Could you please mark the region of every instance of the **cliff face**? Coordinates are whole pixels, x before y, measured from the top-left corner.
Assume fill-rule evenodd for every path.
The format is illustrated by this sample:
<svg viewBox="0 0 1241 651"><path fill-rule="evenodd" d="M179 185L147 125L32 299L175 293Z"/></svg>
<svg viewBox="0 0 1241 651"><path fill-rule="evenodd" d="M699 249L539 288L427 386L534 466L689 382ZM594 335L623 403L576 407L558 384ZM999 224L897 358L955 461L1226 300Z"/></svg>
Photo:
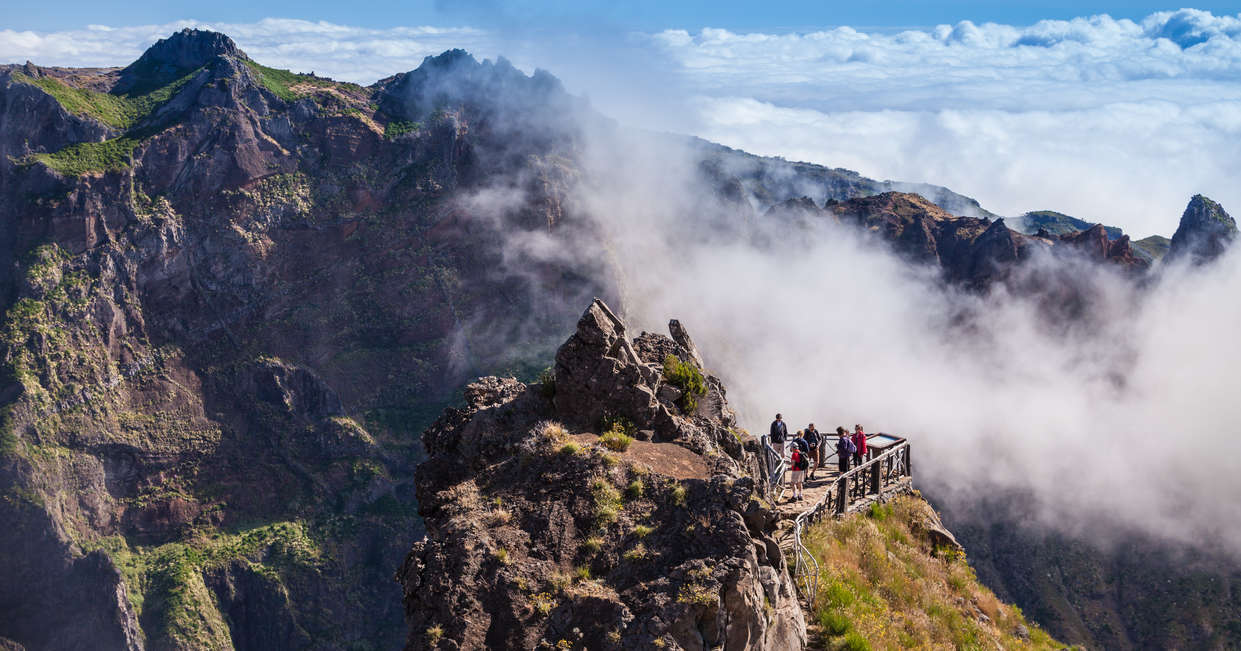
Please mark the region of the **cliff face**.
<svg viewBox="0 0 1241 651"><path fill-rule="evenodd" d="M783 556L765 529L772 516L758 500L757 446L738 432L719 380L706 375L698 403L689 408L683 389L667 379L669 358L697 369L701 359L683 329L673 321L675 339L649 334L630 341L624 325L598 300L583 315L575 332L558 352L554 376L530 387L512 379L484 378L466 388L467 408L449 411L423 435L429 459L418 468L418 497L428 536L414 545L399 573L410 630L407 648L568 648L799 649L805 645L805 626ZM616 445L623 431L637 439Z"/></svg>
<svg viewBox="0 0 1241 651"><path fill-rule="evenodd" d="M1175 547L1142 535L1120 535L1106 546L1071 535L1052 533L1033 525L1033 508L1018 495L994 495L967 508L945 510L944 519L965 546L979 578L1002 599L1018 605L1026 616L1043 625L1059 639L1090 648L1232 649L1241 645L1241 565L1236 560Z"/></svg>
<svg viewBox="0 0 1241 651"><path fill-rule="evenodd" d="M158 44L129 68L79 71L28 66L0 71L0 302L4 304L0 513L0 635L34 648L337 648L363 642L392 648L405 636L399 595L390 575L419 525L411 476L420 452L415 436L469 376L548 355L574 314L531 299L561 296L568 302L600 288L550 265L531 265L526 277L497 276L503 232L528 222L544 229L557 218L558 169L523 158L534 184L526 207L510 224L478 220L451 200L471 179L512 162L486 156L504 125L488 126L484 110L464 99L394 130L376 122L373 105L386 92L275 70L253 63L220 34L186 31ZM512 84L533 81L509 69Z"/></svg>

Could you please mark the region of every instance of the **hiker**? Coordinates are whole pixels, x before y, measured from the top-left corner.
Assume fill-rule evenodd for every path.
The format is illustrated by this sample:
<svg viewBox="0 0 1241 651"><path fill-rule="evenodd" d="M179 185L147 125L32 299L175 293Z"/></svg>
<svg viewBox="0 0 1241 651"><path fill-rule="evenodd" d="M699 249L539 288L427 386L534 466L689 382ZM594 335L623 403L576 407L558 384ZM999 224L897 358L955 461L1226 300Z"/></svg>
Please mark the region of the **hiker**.
<svg viewBox="0 0 1241 651"><path fill-rule="evenodd" d="M816 428L814 424L810 423L803 434L803 438L809 447L808 455L810 464L808 477L813 480L816 471L821 462L821 447L823 438Z"/></svg>
<svg viewBox="0 0 1241 651"><path fill-rule="evenodd" d="M861 424L855 424L855 432L852 440L856 449L855 458L855 466L861 464L865 459L867 452L867 440Z"/></svg>
<svg viewBox="0 0 1241 651"><path fill-rule="evenodd" d="M790 483L793 489L793 494L789 501L800 501L804 500L803 487L809 460L807 450L808 446L804 438L802 438L803 432L798 430L796 437L790 444Z"/></svg>
<svg viewBox="0 0 1241 651"><path fill-rule="evenodd" d="M778 412L770 428L770 439L771 445L781 460L784 458L784 451L785 441L788 436L787 426L782 419L782 415Z"/></svg>
<svg viewBox="0 0 1241 651"><path fill-rule="evenodd" d="M841 473L847 472L850 467L850 461L856 452L856 447L847 433L844 426L837 427L838 440L836 446L836 451L838 458L838 466Z"/></svg>

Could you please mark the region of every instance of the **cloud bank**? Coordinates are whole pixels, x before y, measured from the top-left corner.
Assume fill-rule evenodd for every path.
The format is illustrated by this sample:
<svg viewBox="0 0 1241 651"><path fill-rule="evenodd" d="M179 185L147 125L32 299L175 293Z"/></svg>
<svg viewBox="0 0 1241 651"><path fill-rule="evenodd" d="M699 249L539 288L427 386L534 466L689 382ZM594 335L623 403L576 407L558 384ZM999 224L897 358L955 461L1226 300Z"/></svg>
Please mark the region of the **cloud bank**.
<svg viewBox="0 0 1241 651"><path fill-rule="evenodd" d="M918 484L961 509L1007 491L1029 497L1037 523L1102 543L1119 543L1135 531L1191 549L1241 557L1241 466L1241 405L1235 398L1241 348L1230 343L1241 328L1241 245L1205 269L1169 267L1149 287L1136 284L1113 268L1084 260L1036 259L1023 273L1083 289L1085 316L1071 323L1039 306L1039 299L998 289L984 297L943 286L933 269L912 266L864 231L826 221L802 230L774 218L744 220L699 180L693 155L667 142L604 135L589 151L588 180L575 196L574 211L593 220L607 237L603 247L586 238L568 247L547 247L544 235L511 241L523 258L568 256L576 268L587 269L602 259L615 260L622 274L625 314L636 327L663 333L668 317L679 318L697 341L709 370L724 378L731 402L749 431L762 433L777 410L797 429L815 421L823 431L862 422L869 430L901 433L913 441ZM745 225L731 231L709 227L716 219Z"/></svg>
<svg viewBox="0 0 1241 651"><path fill-rule="evenodd" d="M1035 209L1052 209L1124 227L1134 235L1170 234L1189 195L1202 192L1228 205L1241 205L1241 186L1230 181L1241 160L1241 19L1189 9L1153 14L1140 23L1100 16L1064 21L1045 21L1026 27L968 22L894 34L866 34L847 27L807 34L738 34L722 30L666 31L648 38L678 66L697 118L696 134L754 152L852 168L871 176L938 183L977 198L992 211L1012 215Z"/></svg>

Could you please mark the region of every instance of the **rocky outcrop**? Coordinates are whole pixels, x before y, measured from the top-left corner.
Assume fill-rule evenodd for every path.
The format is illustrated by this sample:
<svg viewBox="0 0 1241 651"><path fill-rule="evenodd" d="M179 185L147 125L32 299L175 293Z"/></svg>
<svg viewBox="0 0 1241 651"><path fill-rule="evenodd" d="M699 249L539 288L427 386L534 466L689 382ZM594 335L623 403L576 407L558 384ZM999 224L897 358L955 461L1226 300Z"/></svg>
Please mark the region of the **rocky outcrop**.
<svg viewBox="0 0 1241 651"><path fill-rule="evenodd" d="M625 324L596 299L558 353L553 385L525 385L512 379L484 378L466 389L467 408L449 411L423 435L429 459L417 469L418 497L428 536L414 544L397 577L404 587L410 649L551 648L800 649L806 644L805 626L783 556L761 524L772 519L757 497L759 488L755 442L741 443L717 380L695 413L685 413L667 396L660 362L646 361L662 352L687 360L699 359L682 325L672 322L676 339L645 333L635 342L627 337ZM654 433L652 440L636 440L624 451L600 447L597 433L608 430Z"/></svg>
<svg viewBox="0 0 1241 651"><path fill-rule="evenodd" d="M1149 258L1136 253L1131 245L1129 236L1122 234L1114 238L1102 224L1096 224L1083 231L1061 235L1059 239L1066 244L1084 253L1088 259L1105 261L1119 266L1144 269L1149 266Z"/></svg>
<svg viewBox="0 0 1241 651"><path fill-rule="evenodd" d="M1207 263L1220 256L1236 239L1238 230L1235 220L1225 211L1221 205L1201 195L1195 195L1189 203L1172 238L1165 260L1171 263L1183 260L1195 265Z"/></svg>

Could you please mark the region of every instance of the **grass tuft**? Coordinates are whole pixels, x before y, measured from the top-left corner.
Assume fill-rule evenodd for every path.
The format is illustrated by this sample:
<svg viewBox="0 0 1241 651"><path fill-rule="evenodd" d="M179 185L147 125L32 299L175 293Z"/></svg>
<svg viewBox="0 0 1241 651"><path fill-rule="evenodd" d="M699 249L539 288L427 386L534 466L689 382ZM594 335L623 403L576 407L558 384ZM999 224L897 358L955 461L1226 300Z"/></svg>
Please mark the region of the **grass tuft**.
<svg viewBox="0 0 1241 651"><path fill-rule="evenodd" d="M612 430L604 433L600 438L600 441L603 446L611 450L618 452L624 452L629 448L634 439L620 431L616 430Z"/></svg>

